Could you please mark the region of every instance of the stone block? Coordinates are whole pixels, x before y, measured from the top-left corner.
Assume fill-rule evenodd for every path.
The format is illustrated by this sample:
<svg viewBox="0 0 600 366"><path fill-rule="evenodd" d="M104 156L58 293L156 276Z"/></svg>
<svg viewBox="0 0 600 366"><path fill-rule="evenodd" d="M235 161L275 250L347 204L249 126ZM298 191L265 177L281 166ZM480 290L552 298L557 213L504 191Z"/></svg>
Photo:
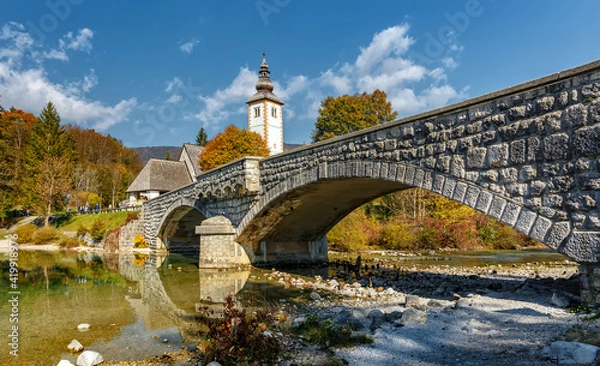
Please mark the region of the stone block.
<svg viewBox="0 0 600 366"><path fill-rule="evenodd" d="M517 221L519 214L521 210L521 206L516 204L512 202L508 202L505 207L501 217L500 221L506 224L514 227Z"/></svg>
<svg viewBox="0 0 600 366"><path fill-rule="evenodd" d="M487 152L486 148L473 148L468 150L466 158L466 165L468 169L480 169L484 167L485 159Z"/></svg>
<svg viewBox="0 0 600 366"><path fill-rule="evenodd" d="M545 243L549 246L554 249L558 249L562 243L567 237L570 233L571 229L569 222L559 222L553 224L548 235Z"/></svg>
<svg viewBox="0 0 600 366"><path fill-rule="evenodd" d="M462 203L465 199L468 186L466 183L458 181L456 185L454 191L452 198L453 199L458 202Z"/></svg>
<svg viewBox="0 0 600 366"><path fill-rule="evenodd" d="M597 156L600 152L600 125L594 125L596 126L584 127L574 131L573 136L573 141L572 141L574 152L579 155L586 156Z"/></svg>
<svg viewBox="0 0 600 366"><path fill-rule="evenodd" d="M478 210L486 214L488 213L493 198L493 194L489 192L485 191L481 191L475 207Z"/></svg>
<svg viewBox="0 0 600 366"><path fill-rule="evenodd" d="M506 199L496 196L494 196L492 200L488 214L491 217L497 220L500 220L507 204L507 203Z"/></svg>
<svg viewBox="0 0 600 366"><path fill-rule="evenodd" d="M569 136L564 133L559 133L548 136L543 139L543 156L545 160L549 161L564 160L568 158L569 154Z"/></svg>
<svg viewBox="0 0 600 366"><path fill-rule="evenodd" d="M526 156L526 148L527 144L525 139L522 139L511 142L510 146L510 150L509 154L511 163L516 165L523 164L527 161Z"/></svg>
<svg viewBox="0 0 600 366"><path fill-rule="evenodd" d="M442 195L448 198L452 198L455 186L456 186L456 182L455 180L450 178L446 178L444 184L443 190L442 191Z"/></svg>
<svg viewBox="0 0 600 366"><path fill-rule="evenodd" d="M478 188L473 186L468 186L465 198L464 203L465 204L470 207L475 208L478 200L481 189Z"/></svg>
<svg viewBox="0 0 600 366"><path fill-rule="evenodd" d="M533 239L542 242L544 242L547 233L549 229L552 225L552 221L542 216L538 216L535 222L529 235Z"/></svg>
<svg viewBox="0 0 600 366"><path fill-rule="evenodd" d="M488 167L494 168L506 166L508 165L508 159L509 153L508 144L504 143L490 146L487 151L486 158L486 162Z"/></svg>
<svg viewBox="0 0 600 366"><path fill-rule="evenodd" d="M413 186L415 172L415 168L411 166L406 167L406 171L404 177L404 182L406 185Z"/></svg>
<svg viewBox="0 0 600 366"><path fill-rule="evenodd" d="M444 176L440 174L436 174L433 178L432 192L439 194L442 194L445 178Z"/></svg>
<svg viewBox="0 0 600 366"><path fill-rule="evenodd" d="M528 235L537 217L537 215L535 212L528 209L522 209L519 215L519 217L514 227L518 231Z"/></svg>

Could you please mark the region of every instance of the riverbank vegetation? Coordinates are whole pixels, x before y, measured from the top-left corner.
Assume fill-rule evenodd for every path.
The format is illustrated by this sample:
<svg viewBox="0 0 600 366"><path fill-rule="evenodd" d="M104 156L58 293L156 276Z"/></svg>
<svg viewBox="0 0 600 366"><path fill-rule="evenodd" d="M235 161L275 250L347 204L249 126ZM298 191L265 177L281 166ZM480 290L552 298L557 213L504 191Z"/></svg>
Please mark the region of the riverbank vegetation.
<svg viewBox="0 0 600 366"><path fill-rule="evenodd" d="M515 249L540 245L527 236L469 207L436 194L415 188L384 196L364 205L352 212L335 226L327 235L330 249L341 251L356 251L378 249L403 250L434 250L447 249L464 250L487 249Z"/></svg>

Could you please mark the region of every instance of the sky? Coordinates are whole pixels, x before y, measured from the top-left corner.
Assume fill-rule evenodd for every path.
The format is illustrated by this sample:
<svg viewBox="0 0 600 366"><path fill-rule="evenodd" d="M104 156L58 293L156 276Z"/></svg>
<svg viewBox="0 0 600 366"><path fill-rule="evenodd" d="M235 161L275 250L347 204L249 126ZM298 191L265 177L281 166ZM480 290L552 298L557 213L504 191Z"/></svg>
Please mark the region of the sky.
<svg viewBox="0 0 600 366"><path fill-rule="evenodd" d="M247 129L247 101L254 93L263 51L266 55L275 87L274 92L283 103L284 142L294 144L309 143L321 101L327 97L383 90L401 118L515 85L599 59L600 2L593 0L576 1L536 0L355 1L278 0L180 1L46 0L3 1L0 16L0 104L5 108L13 107L37 114L50 101L56 105L62 122L93 129L118 138L128 147L174 145L193 142L199 129L204 126L210 139L230 124Z"/></svg>

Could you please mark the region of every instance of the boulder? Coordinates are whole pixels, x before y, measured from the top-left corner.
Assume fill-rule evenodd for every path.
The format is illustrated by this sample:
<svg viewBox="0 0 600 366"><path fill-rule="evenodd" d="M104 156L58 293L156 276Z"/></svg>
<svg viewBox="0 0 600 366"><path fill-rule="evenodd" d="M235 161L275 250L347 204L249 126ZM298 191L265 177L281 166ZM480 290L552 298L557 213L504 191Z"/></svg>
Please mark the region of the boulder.
<svg viewBox="0 0 600 366"><path fill-rule="evenodd" d="M77 330L83 331L88 330L90 328L90 324L84 323L80 323L82 324L79 324L77 328L79 329Z"/></svg>
<svg viewBox="0 0 600 366"><path fill-rule="evenodd" d="M80 342L75 339L73 339L67 347L70 352L74 352L76 353L82 351L84 347L83 346Z"/></svg>
<svg viewBox="0 0 600 366"><path fill-rule="evenodd" d="M598 356L598 352L600 348L592 345L576 342L557 341L550 344L550 346L543 349L542 354L552 360L558 360L559 365L580 365L593 364Z"/></svg>
<svg viewBox="0 0 600 366"><path fill-rule="evenodd" d="M103 358L98 352L92 351L85 351L77 357L76 365L79 366L93 366L98 365L103 362Z"/></svg>
<svg viewBox="0 0 600 366"><path fill-rule="evenodd" d="M406 298L405 307L410 308L415 308L424 311L428 310L427 309L427 305L425 304L423 299L418 296L414 295L407 295Z"/></svg>
<svg viewBox="0 0 600 366"><path fill-rule="evenodd" d="M323 300L321 296L317 293L316 292L312 292L310 295L310 298L315 301L321 301Z"/></svg>
<svg viewBox="0 0 600 366"><path fill-rule="evenodd" d="M66 360L62 360L55 366L76 366L74 365L70 362L71 361Z"/></svg>
<svg viewBox="0 0 600 366"><path fill-rule="evenodd" d="M427 316L426 312L419 310L415 308L409 308L405 311L404 311L401 318L394 323L397 325L402 326L413 325L424 324L427 320Z"/></svg>
<svg viewBox="0 0 600 366"><path fill-rule="evenodd" d="M211 361L211 362L206 365L208 366L222 366L221 364L216 361Z"/></svg>

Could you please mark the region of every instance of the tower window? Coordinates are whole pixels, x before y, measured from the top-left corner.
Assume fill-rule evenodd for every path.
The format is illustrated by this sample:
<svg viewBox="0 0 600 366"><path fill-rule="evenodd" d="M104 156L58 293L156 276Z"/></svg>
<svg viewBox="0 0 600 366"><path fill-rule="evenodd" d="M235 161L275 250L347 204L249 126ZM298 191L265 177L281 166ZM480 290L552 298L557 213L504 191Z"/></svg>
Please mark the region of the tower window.
<svg viewBox="0 0 600 366"><path fill-rule="evenodd" d="M254 117L260 117L261 113L260 112L260 107L255 107L254 110Z"/></svg>
<svg viewBox="0 0 600 366"><path fill-rule="evenodd" d="M272 117L277 118L277 109L276 107L272 107L271 111L272 113Z"/></svg>

